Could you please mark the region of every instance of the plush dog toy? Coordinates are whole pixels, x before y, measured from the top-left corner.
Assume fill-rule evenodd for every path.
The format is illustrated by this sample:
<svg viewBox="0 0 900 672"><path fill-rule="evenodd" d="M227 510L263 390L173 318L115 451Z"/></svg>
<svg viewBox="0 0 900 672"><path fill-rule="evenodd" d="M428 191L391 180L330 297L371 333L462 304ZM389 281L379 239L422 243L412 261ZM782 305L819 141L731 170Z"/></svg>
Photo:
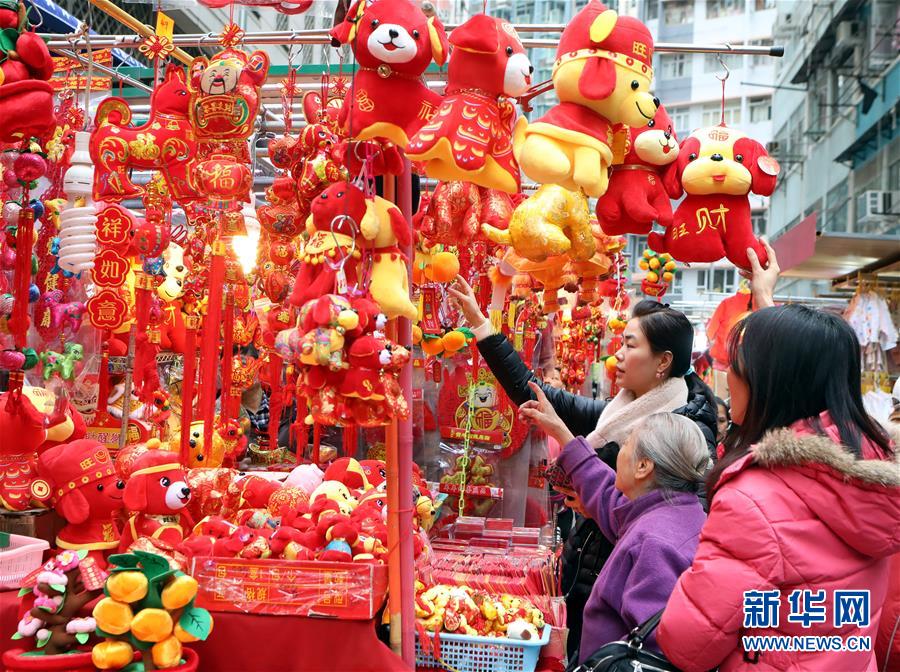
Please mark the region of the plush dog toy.
<svg viewBox="0 0 900 672"><path fill-rule="evenodd" d="M419 79L433 59L439 65L444 65L448 55L448 44L444 28L436 16L426 17L418 4L408 0L358 0L349 9L343 21L331 29L331 36L342 44L350 44L360 67L347 94L353 101L345 100L339 121L352 138L359 140L384 138L405 149L410 139L432 115L442 99Z"/></svg>
<svg viewBox="0 0 900 672"><path fill-rule="evenodd" d="M50 498L54 508L66 521L66 525L57 533L56 546L61 549L83 550L95 558L102 568L106 565L105 556L119 547L120 535L114 516L123 508L123 490L126 484L116 476L113 462L105 445L93 440L83 439L51 447L40 456L37 467L42 480L35 481L31 487L35 496L44 495Z"/></svg>
<svg viewBox="0 0 900 672"><path fill-rule="evenodd" d="M670 198L678 198L680 193L668 193L666 185L672 186L672 180L662 180L662 171L679 157L679 147L672 123L664 107L660 105L654 117L644 126L627 128L618 133L614 149L623 156L615 156L607 192L597 200L596 214L604 233L608 235L624 235L630 233L647 236L654 221L665 227L672 223L672 208Z"/></svg>
<svg viewBox="0 0 900 672"><path fill-rule="evenodd" d="M125 508L132 513L124 529L119 546L119 552L125 552L139 537L147 537L171 548L177 547L193 526L191 519L185 508L191 497L191 490L187 484L184 470L173 453L159 450L149 450L135 461L133 470L125 486L124 495Z"/></svg>
<svg viewBox="0 0 900 672"><path fill-rule="evenodd" d="M651 233L648 238L649 247L658 252L667 252L681 262L713 262L725 257L739 268L750 269L747 248L754 249L762 265L767 263L766 251L753 234L748 192L768 197L774 190L780 168L778 163L767 154L763 145L740 132L724 126L701 128L682 142L678 161L670 167L666 178L673 181L669 188L677 199L683 190L686 196L674 213L672 224L666 228L665 234Z"/></svg>
<svg viewBox="0 0 900 672"><path fill-rule="evenodd" d="M218 427L214 428L212 436L212 445L207 447L204 443L204 421L193 421L190 426L190 436L188 442L190 453L189 462L185 466L189 468L217 468L222 466L226 452L226 443L219 431ZM180 452L181 433L179 429L172 436L168 443L168 450L176 454Z"/></svg>
<svg viewBox="0 0 900 672"><path fill-rule="evenodd" d="M561 35L552 77L554 87L560 102L543 117L515 136L515 154L524 172L536 182L557 184L571 190L583 189L589 196L599 197L607 190L608 170L613 160L612 147L614 126L621 123L631 126L642 126L655 115L658 102L649 92L652 76L653 39L647 27L637 19L619 16L597 0L592 0L569 23Z"/></svg>
<svg viewBox="0 0 900 672"><path fill-rule="evenodd" d="M519 97L530 87L533 68L513 26L508 22L479 13L451 32L449 41L453 48L448 70L447 94L434 116L410 141L406 153L412 161L424 161L426 175L441 180L465 180L480 186L515 193L520 189L520 172L512 151L513 126L526 126L525 117L516 118L515 106L504 97Z"/></svg>

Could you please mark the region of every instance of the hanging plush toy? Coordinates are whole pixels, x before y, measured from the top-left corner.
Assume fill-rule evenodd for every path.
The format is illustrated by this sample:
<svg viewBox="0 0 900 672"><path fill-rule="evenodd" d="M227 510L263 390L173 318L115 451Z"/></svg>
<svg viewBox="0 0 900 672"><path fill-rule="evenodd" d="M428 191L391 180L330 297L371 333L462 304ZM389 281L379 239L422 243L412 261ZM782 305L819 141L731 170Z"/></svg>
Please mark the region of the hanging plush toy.
<svg viewBox="0 0 900 672"><path fill-rule="evenodd" d="M580 192L571 191L553 184L545 184L514 210L508 230L502 231L486 224L482 227L486 236L495 242L512 246L518 256L536 262L542 262L551 257L568 254L571 259L581 261L590 259L597 250L590 223L591 219L586 196Z"/></svg>
<svg viewBox="0 0 900 672"><path fill-rule="evenodd" d="M25 3L20 0L1 0L0 5L0 31L3 37L0 47L0 143L18 142L33 136L40 137L52 130L55 124L53 100L53 90L48 82L54 71L54 64L45 42L31 28Z"/></svg>
<svg viewBox="0 0 900 672"><path fill-rule="evenodd" d="M667 192L666 187L672 185L672 180L663 180L663 171L678 158L679 150L677 139L670 119L664 107L660 105L655 115L646 125L624 129L617 133L612 171L606 193L598 199L596 209L597 217L604 232L609 235L639 234L648 235L654 222L667 226L672 222L672 208L670 198L678 198L680 194Z"/></svg>
<svg viewBox="0 0 900 672"><path fill-rule="evenodd" d="M780 165L767 154L763 145L740 132L724 126L715 126L697 130L682 143L678 160L671 168L667 178L673 180L672 191L680 196L683 190L686 196L675 211L672 223L663 234L652 232L648 238L649 247L658 252L666 252L681 262L714 262L724 257L739 268L750 269L747 248L754 249L762 265L767 263L766 251L753 234L750 205L748 195L751 191L762 196L770 196L774 190Z"/></svg>
<svg viewBox="0 0 900 672"><path fill-rule="evenodd" d="M654 117L658 103L649 92L652 75L653 39L647 27L637 19L620 16L597 0L592 0L569 23L561 35L552 77L559 104L515 137L516 156L525 173L536 182L557 184L571 190L583 189L589 196L600 197L607 189L609 168L612 164L613 129L616 124L641 126Z"/></svg>
<svg viewBox="0 0 900 672"><path fill-rule="evenodd" d="M436 16L426 17L418 4L408 0L359 0L349 8L344 20L332 29L331 34L340 44L349 44L360 67L346 95L353 100L342 108L340 121L352 138L359 140L384 138L405 149L410 139L432 115L441 102L441 97L429 89L420 78L433 59L439 65L444 65L448 55L448 45L443 26Z"/></svg>
<svg viewBox="0 0 900 672"><path fill-rule="evenodd" d="M145 191L131 181L130 174L133 169L160 170L172 198L180 202L195 200L200 194L195 182L196 155L197 149L193 127L188 117L190 101L184 69L170 63L166 69L163 81L152 93L149 119L141 126L130 126L133 114L126 99L111 97L102 101L95 116L95 129L91 135L90 154L96 168L94 172L94 200L117 201L140 197Z"/></svg>
<svg viewBox="0 0 900 672"><path fill-rule="evenodd" d="M412 161L424 161L426 175L441 180L466 180L480 186L515 193L520 189L520 173L512 151L513 126L527 125L523 116L517 122L515 106L504 97L515 98L525 93L531 84L532 66L513 26L503 20L479 14L452 31L449 42L454 47L448 70L448 83L445 97L434 116L410 141L406 153Z"/></svg>
<svg viewBox="0 0 900 672"><path fill-rule="evenodd" d="M513 203L509 195L500 190L488 189L466 181L453 181L439 183L429 199L422 199L419 210L414 218L414 224L430 244L440 244L458 246L467 246L480 237L483 225L502 231L507 229L513 212Z"/></svg>

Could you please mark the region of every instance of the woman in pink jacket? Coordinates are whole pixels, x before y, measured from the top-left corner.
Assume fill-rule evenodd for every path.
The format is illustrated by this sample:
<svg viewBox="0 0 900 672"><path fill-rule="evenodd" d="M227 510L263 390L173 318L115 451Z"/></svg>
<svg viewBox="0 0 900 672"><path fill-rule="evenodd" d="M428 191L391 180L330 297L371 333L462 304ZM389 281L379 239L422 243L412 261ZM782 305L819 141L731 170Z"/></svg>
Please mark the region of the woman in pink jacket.
<svg viewBox="0 0 900 672"><path fill-rule="evenodd" d="M859 346L851 328L839 318L798 305L763 308L737 326L731 338L729 381L734 425L723 443L724 453L708 479L711 507L692 566L681 576L664 612L656 638L670 661L687 672L720 671L874 672L877 668L873 651L880 615L887 593L890 556L900 551L900 468L887 435L864 411L860 393ZM871 637L868 651L814 650L818 647L854 647L850 637ZM746 636L781 636L777 652ZM842 591L868 591L868 606L863 598ZM768 282L773 289L778 267L773 264ZM753 282L765 277L757 270Z"/></svg>

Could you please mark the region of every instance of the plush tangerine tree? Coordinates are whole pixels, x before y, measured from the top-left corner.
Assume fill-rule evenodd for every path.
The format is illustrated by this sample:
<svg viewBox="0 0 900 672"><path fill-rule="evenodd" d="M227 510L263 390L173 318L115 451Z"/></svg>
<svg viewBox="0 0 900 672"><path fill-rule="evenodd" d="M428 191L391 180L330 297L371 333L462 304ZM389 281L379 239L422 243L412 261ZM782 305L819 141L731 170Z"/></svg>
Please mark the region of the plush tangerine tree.
<svg viewBox="0 0 900 672"><path fill-rule="evenodd" d="M92 656L94 665L101 670L128 668L129 672L136 672L171 668L182 664L182 644L206 639L212 629L212 618L209 611L193 606L198 588L196 579L171 568L167 560L159 555L137 550L135 553L114 555L109 558L111 574L104 589L105 596L94 608L93 615L97 625L96 634L106 640L94 646ZM135 650L142 652L142 662L133 662Z"/></svg>

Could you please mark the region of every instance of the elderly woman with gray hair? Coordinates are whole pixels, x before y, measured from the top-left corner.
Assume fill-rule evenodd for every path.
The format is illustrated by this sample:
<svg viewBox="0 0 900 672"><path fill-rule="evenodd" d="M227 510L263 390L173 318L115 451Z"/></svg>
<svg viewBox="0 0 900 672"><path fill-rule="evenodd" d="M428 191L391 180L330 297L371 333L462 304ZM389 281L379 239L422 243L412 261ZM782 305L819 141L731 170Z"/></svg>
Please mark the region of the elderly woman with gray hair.
<svg viewBox="0 0 900 672"><path fill-rule="evenodd" d="M691 565L705 518L697 493L710 461L704 437L694 421L673 413L659 413L648 416L637 425L618 454L615 471L601 460L583 437L574 437L557 415L539 386L532 382L532 390L537 398L520 406L520 416L538 425L564 447L557 461L580 500L584 513L597 523L601 531L616 546L596 580L584 611L579 661L583 661L603 645L622 638L665 606L680 575ZM653 634L643 643L646 648L660 652Z"/></svg>

